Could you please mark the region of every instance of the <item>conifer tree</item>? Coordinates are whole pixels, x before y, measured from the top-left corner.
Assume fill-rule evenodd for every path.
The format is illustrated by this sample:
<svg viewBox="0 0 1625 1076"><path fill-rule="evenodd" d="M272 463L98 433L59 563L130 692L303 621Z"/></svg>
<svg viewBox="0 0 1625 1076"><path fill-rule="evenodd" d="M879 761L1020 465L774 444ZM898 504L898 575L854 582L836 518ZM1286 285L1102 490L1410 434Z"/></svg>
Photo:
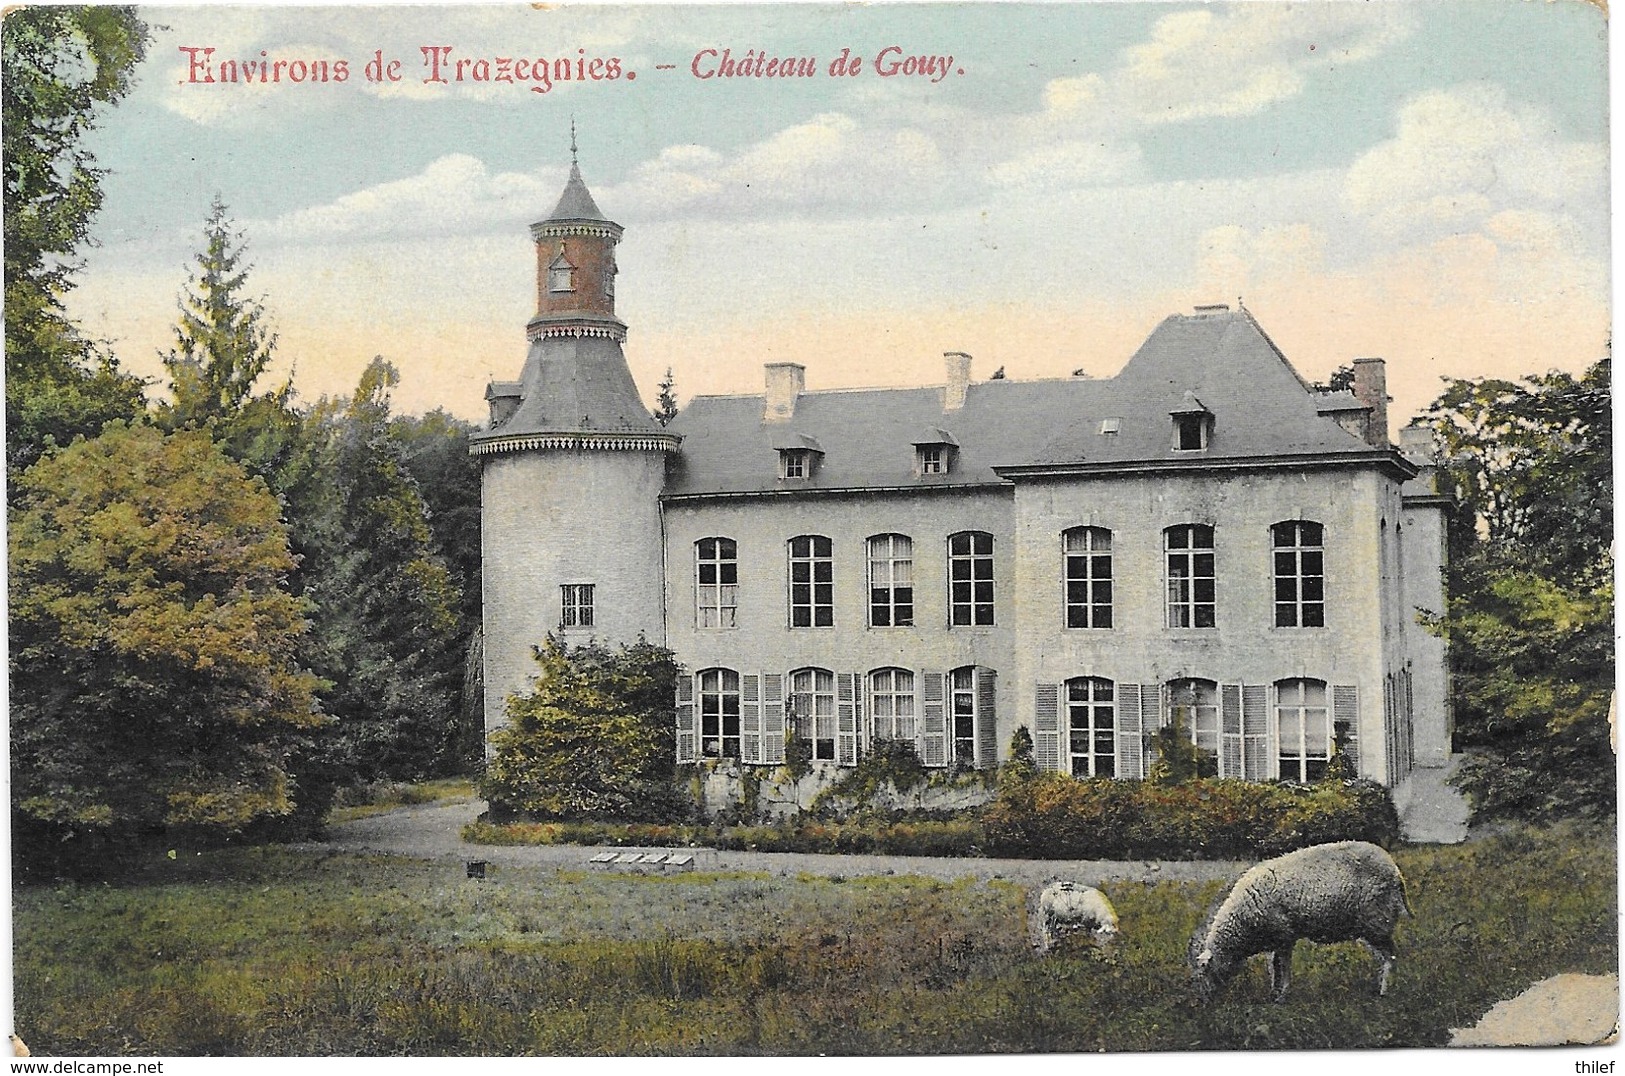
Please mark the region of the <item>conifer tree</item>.
<svg viewBox="0 0 1625 1076"><path fill-rule="evenodd" d="M204 228L204 245L178 302L179 316L175 329L175 346L162 359L170 377L171 401L159 407L160 422L172 429L193 427L210 430L230 454L280 488L274 472L285 465L297 439L297 421L290 411L291 377L274 390L256 396L255 389L275 357L277 337L267 326L267 314L261 302L246 294L249 266L243 237L229 219L227 208L216 196Z"/></svg>
<svg viewBox="0 0 1625 1076"><path fill-rule="evenodd" d="M300 580L317 607L309 662L330 685L323 693L324 708L337 719L328 746L340 780L407 779L454 771L459 760L457 723L464 646L458 631L458 590L446 566L435 550L424 502L390 426L390 391L400 380L396 369L380 357L370 363L346 406L324 400L309 418L316 442L313 480L300 485L291 498L306 561Z"/></svg>
<svg viewBox="0 0 1625 1076"><path fill-rule="evenodd" d="M665 427L675 418L679 411L675 391L675 382L672 368L668 366L665 376L658 386L657 406L652 413L653 417L660 426Z"/></svg>

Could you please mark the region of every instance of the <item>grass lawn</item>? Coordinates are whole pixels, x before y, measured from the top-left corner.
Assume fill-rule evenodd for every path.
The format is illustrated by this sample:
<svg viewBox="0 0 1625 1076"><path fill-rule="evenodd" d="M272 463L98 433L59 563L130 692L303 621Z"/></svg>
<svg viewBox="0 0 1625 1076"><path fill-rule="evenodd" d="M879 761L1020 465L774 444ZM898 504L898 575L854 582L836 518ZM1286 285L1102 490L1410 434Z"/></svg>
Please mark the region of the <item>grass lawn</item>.
<svg viewBox="0 0 1625 1076"><path fill-rule="evenodd" d="M1081 948L1038 959L1026 947L1021 889L998 881L949 883L907 877L841 878L698 874L658 876L506 869L481 882L463 879L461 864L264 849L183 852L122 883L33 886L15 892L16 1029L38 1054L466 1054L939 1053L1429 1046L1537 980L1563 971L1612 972L1617 964L1615 843L1612 831L1567 826L1397 853L1417 915L1399 925L1400 959L1388 998L1373 996L1374 961L1360 946L1299 946L1289 1003L1270 1005L1261 957L1207 1010L1185 1004L1185 942L1221 884L1108 884L1124 933L1110 956Z"/></svg>

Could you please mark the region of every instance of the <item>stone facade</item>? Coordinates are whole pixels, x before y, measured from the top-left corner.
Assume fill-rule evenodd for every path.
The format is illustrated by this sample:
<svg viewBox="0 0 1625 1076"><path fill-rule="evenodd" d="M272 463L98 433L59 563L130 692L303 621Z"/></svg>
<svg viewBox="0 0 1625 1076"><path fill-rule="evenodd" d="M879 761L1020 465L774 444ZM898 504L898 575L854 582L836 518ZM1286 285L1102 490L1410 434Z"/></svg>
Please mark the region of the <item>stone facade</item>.
<svg viewBox="0 0 1625 1076"><path fill-rule="evenodd" d="M537 226L540 310L528 327L533 349L521 381L492 386L492 428L483 434L488 727L500 725L502 700L526 686L530 651L549 630L613 641L663 640L686 669L677 698L679 762L702 762L707 799L725 799L744 771L775 772L800 737L817 786L860 760L877 740L908 739L929 769L990 769L1005 759L1017 728L1033 733L1039 766L1087 775L1140 778L1151 763L1151 734L1173 721L1209 753L1210 772L1252 779L1314 779L1339 743L1363 776L1391 785L1450 753L1445 644L1419 627L1417 613L1443 608L1444 501L1435 494L1426 438L1411 430L1400 448L1389 444L1382 360L1358 359L1352 392L1318 392L1302 380L1248 312L1215 305L1167 319L1113 380L973 381L971 357L949 352L942 387L807 393L800 365L769 363L762 395L694 398L667 430L649 424L621 355L608 279L621 229L602 219L575 170L557 211ZM600 306L561 304L546 278L568 262ZM568 607L592 586L591 624ZM809 796L805 781L774 793L787 803Z"/></svg>

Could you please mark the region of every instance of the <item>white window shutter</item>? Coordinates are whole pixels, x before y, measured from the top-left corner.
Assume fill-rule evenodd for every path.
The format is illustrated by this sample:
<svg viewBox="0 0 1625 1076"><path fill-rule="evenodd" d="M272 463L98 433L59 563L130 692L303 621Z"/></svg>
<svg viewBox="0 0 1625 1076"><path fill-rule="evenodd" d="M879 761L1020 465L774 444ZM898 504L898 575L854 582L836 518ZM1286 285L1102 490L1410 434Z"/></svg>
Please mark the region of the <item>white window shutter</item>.
<svg viewBox="0 0 1625 1076"><path fill-rule="evenodd" d="M1239 684L1221 684L1220 689L1221 711L1221 725L1219 771L1219 777L1240 777L1243 772L1243 687Z"/></svg>
<svg viewBox="0 0 1625 1076"><path fill-rule="evenodd" d="M922 691L921 723L922 761L926 767L947 767L947 722L944 698L945 688L945 674L940 672L924 672L921 677Z"/></svg>
<svg viewBox="0 0 1625 1076"><path fill-rule="evenodd" d="M1116 685L1115 727L1116 737L1116 773L1119 778L1139 778L1143 776L1143 756L1142 685L1126 683Z"/></svg>
<svg viewBox="0 0 1625 1076"><path fill-rule="evenodd" d="M857 719L856 686L859 680L856 674L839 672L836 676L836 711L837 717L836 740L836 761L838 765L853 766L857 764Z"/></svg>
<svg viewBox="0 0 1625 1076"><path fill-rule="evenodd" d="M686 673L680 673L677 682L676 705L676 760L679 764L697 762L697 733L694 700L694 684L692 676Z"/></svg>
<svg viewBox="0 0 1625 1076"><path fill-rule="evenodd" d="M986 667L978 667L976 671L977 693L976 767L980 769L995 768L998 763L998 752L996 710L996 671Z"/></svg>
<svg viewBox="0 0 1625 1076"><path fill-rule="evenodd" d="M749 673L741 675L741 763L760 765L763 761L763 726L761 692L761 678L759 674Z"/></svg>
<svg viewBox="0 0 1625 1076"><path fill-rule="evenodd" d="M1038 768L1043 771L1061 771L1059 699L1059 684L1037 684L1035 690L1034 727L1034 757Z"/></svg>
<svg viewBox="0 0 1625 1076"><path fill-rule="evenodd" d="M1356 775L1360 775L1359 740L1359 702L1357 685L1335 685L1332 689L1333 723L1345 723L1349 738L1345 748L1351 768Z"/></svg>
<svg viewBox="0 0 1625 1076"><path fill-rule="evenodd" d="M1242 685L1242 738L1243 768L1241 776L1251 780L1266 780L1272 777L1270 738L1269 691L1265 685Z"/></svg>
<svg viewBox="0 0 1625 1076"><path fill-rule="evenodd" d="M762 674L762 763L769 765L779 765L785 761L785 734L784 675L775 673Z"/></svg>

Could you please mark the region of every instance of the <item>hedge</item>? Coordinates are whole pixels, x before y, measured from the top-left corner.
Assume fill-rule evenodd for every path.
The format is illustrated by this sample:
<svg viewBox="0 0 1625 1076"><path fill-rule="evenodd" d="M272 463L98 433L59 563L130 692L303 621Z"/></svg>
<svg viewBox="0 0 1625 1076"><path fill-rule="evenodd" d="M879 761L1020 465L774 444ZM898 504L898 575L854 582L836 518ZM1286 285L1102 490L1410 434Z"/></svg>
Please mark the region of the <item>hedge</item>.
<svg viewBox="0 0 1625 1076"><path fill-rule="evenodd" d="M771 825L742 826L592 822L474 823L464 829L464 840L487 844L568 844L638 846L703 846L721 849L781 852L1000 857L1050 859L1255 859L1330 840L1361 839L1391 847L1398 839L1397 816L1387 791L1367 781L1326 781L1315 785L1267 784L1229 779L1196 779L1172 785L1048 774L1004 781L993 804L958 818L922 817L833 821L806 816Z"/></svg>
<svg viewBox="0 0 1625 1076"><path fill-rule="evenodd" d="M1015 857L1099 859L1154 858L1257 858L1329 841L1356 839L1392 846L1398 839L1398 818L1387 790L1370 781L1327 781L1311 785L1261 783L1231 779L1199 778L1176 784L1074 778L1058 773L1005 783L981 816L988 854Z"/></svg>

